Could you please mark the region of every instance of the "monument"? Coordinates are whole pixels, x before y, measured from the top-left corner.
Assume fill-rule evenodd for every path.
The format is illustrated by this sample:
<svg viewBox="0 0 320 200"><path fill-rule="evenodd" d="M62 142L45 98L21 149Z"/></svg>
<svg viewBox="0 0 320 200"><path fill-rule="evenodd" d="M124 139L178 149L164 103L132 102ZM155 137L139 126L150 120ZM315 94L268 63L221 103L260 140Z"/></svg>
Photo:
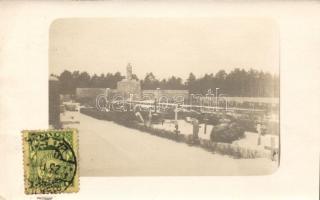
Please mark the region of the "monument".
<svg viewBox="0 0 320 200"><path fill-rule="evenodd" d="M117 83L117 89L118 93L124 97L126 99L130 98L130 94L132 94L133 98L136 99L140 99L141 97L141 85L139 81L132 78L132 67L130 63L128 63L126 70L126 78L122 80Z"/></svg>

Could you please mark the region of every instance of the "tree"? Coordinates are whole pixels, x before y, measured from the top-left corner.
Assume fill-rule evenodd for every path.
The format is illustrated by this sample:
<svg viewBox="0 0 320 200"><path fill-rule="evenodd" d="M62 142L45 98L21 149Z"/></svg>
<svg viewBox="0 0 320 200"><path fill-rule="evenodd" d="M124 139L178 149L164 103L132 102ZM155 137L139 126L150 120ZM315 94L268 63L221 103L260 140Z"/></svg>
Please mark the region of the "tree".
<svg viewBox="0 0 320 200"><path fill-rule="evenodd" d="M153 74L152 72L148 73L147 73L143 81L142 82L142 88L145 89L155 89L159 87L159 82Z"/></svg>
<svg viewBox="0 0 320 200"><path fill-rule="evenodd" d="M100 81L99 77L95 74L91 77L90 83L90 87L97 88L99 88L100 84L99 86Z"/></svg>
<svg viewBox="0 0 320 200"><path fill-rule="evenodd" d="M171 77L167 80L167 88L170 89L176 90L183 89L184 89L184 86L182 82L182 79L178 77L173 76Z"/></svg>
<svg viewBox="0 0 320 200"><path fill-rule="evenodd" d="M216 87L221 89L221 91L225 91L226 89L226 84L225 86L227 74L225 71L226 70L221 70L216 73L214 78L215 80L214 82L216 83Z"/></svg>
<svg viewBox="0 0 320 200"><path fill-rule="evenodd" d="M71 72L67 70L66 70L60 74L59 78L60 84L60 88L61 94L74 94L75 92L75 86L74 86Z"/></svg>
<svg viewBox="0 0 320 200"><path fill-rule="evenodd" d="M99 77L98 78L98 86L96 87L103 88L107 88L108 86L106 83L105 74L101 73Z"/></svg>
<svg viewBox="0 0 320 200"><path fill-rule="evenodd" d="M113 75L108 73L107 75L108 81L109 84L108 84L111 89L116 89L117 87L117 82L121 81L122 80L126 77L122 76L120 72L117 72Z"/></svg>
<svg viewBox="0 0 320 200"><path fill-rule="evenodd" d="M78 79L78 84L76 85L80 88L85 88L90 87L90 79L91 79L90 75L86 72L81 72L81 73Z"/></svg>
<svg viewBox="0 0 320 200"><path fill-rule="evenodd" d="M196 93L197 90L196 85L196 76L192 73L190 73L185 85L186 85L186 86L190 93Z"/></svg>
<svg viewBox="0 0 320 200"><path fill-rule="evenodd" d="M159 84L159 87L162 89L168 89L167 80L166 79L162 79Z"/></svg>
<svg viewBox="0 0 320 200"><path fill-rule="evenodd" d="M164 89L188 89L190 94L206 94L209 89L220 88L221 92L230 96L268 97L279 97L279 77L266 72L251 69L247 71L239 68L236 68L228 73L223 70L218 71L214 76L212 73L206 74L202 77L196 78L194 74L190 73L188 78L184 84L183 80L180 77L172 76L167 79L158 80L153 73L147 73L144 79L140 80L142 89L155 89L159 88ZM120 72L103 74L99 76L95 74L91 77L87 72L81 72L77 71L71 72L66 70L56 77L59 77L61 88L61 94L75 94L76 88L86 87L107 88L116 89L118 82L125 78L123 77ZM139 80L137 76L134 73L132 77L135 80Z"/></svg>
<svg viewBox="0 0 320 200"><path fill-rule="evenodd" d="M72 74L72 81L75 88L79 83L80 72L78 71L73 71Z"/></svg>

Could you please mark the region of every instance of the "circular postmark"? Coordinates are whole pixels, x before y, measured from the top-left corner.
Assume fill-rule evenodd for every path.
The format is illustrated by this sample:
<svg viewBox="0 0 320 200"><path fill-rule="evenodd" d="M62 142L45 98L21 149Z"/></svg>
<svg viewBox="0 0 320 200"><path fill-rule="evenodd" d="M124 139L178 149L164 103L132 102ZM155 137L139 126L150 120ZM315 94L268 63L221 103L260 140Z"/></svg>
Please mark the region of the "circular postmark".
<svg viewBox="0 0 320 200"><path fill-rule="evenodd" d="M28 189L30 193L59 193L64 191L73 184L74 180L77 170L77 162L76 155L73 149L72 144L72 136L65 134L58 133L52 132L47 133L30 133L27 139L29 146L29 175L27 179L28 183Z"/></svg>

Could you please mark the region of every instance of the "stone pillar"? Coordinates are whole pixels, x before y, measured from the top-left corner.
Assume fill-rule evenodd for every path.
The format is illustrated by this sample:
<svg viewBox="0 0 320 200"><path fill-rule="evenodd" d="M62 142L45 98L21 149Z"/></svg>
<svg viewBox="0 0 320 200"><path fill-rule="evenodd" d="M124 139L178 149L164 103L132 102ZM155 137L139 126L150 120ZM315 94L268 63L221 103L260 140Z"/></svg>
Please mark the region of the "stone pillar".
<svg viewBox="0 0 320 200"><path fill-rule="evenodd" d="M178 107L176 106L175 110L174 108L175 116L175 120L177 123L178 119Z"/></svg>

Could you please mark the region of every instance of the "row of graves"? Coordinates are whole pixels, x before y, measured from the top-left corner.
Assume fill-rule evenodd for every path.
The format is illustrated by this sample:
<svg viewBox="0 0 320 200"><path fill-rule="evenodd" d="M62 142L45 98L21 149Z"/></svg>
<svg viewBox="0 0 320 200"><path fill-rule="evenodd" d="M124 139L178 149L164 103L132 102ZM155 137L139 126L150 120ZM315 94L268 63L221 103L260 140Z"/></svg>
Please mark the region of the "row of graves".
<svg viewBox="0 0 320 200"><path fill-rule="evenodd" d="M169 101L162 101L158 99L135 100L129 98L124 100L109 101L105 99L103 104L98 103L95 108L91 108L85 107L80 109L81 113L86 114L99 119L110 120L125 126L178 141L185 142L190 145L197 145L215 152L232 156L238 158L253 158L266 157L272 160L278 160L279 152L279 127L271 124L266 110L258 109L253 110L249 109L220 106L217 104L206 105L193 103L185 105L185 101L180 98L179 102Z"/></svg>

